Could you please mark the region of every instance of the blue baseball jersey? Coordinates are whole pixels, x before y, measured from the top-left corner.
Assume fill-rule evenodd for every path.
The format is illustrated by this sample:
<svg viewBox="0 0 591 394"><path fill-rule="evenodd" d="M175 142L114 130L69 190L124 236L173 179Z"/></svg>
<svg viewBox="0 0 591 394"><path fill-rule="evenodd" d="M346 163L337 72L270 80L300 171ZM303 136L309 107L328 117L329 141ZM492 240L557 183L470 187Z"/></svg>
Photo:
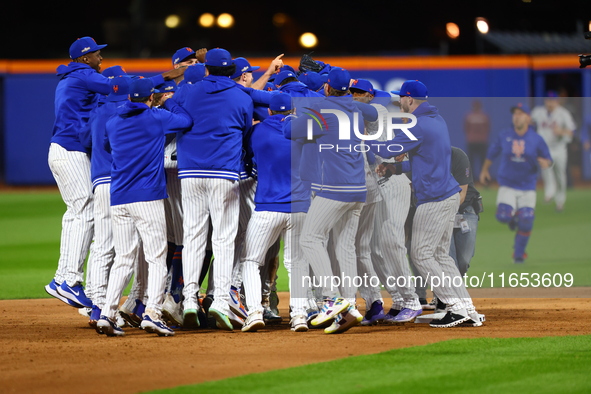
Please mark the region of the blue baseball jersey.
<svg viewBox="0 0 591 394"><path fill-rule="evenodd" d="M539 157L551 160L551 158L547 144L540 135L539 135L530 127L523 136L519 136L512 128L501 133L488 149L487 158L491 161L500 156L501 158L497 175L497 180L499 185L509 187L520 190L535 190L537 181L539 164L537 160Z"/></svg>

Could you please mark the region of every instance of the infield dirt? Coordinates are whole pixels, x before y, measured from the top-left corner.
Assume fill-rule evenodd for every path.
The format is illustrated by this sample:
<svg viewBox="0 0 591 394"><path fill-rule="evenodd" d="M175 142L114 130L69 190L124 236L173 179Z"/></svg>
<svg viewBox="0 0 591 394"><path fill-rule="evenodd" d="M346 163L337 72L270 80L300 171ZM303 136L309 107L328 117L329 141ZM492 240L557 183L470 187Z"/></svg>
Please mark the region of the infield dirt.
<svg viewBox="0 0 591 394"><path fill-rule="evenodd" d="M2 316L0 320L0 392L15 393L134 393L184 385L359 355L377 353L391 349L421 345L452 339L488 337L535 337L591 334L591 288L569 288L534 292L527 289L474 289L470 291L479 312L485 314L487 320L481 328L434 329L425 324L410 323L394 326L355 327L342 335L326 335L320 329L297 334L289 330L288 293L281 293L279 308L284 320L280 326L269 326L257 333L227 332L216 330L177 331L174 337L161 338L134 328L125 328L125 337L108 338L95 332L76 310L54 299L0 301ZM389 308L389 299L385 298L385 306Z"/></svg>

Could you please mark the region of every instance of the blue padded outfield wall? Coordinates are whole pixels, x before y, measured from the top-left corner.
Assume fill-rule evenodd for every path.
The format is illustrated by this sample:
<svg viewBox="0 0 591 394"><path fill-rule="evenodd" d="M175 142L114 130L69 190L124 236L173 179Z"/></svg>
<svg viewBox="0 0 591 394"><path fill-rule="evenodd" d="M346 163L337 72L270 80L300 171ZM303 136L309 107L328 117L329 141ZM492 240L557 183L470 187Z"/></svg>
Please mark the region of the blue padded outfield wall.
<svg viewBox="0 0 591 394"><path fill-rule="evenodd" d="M348 68L353 78L363 78L371 80L377 88L388 90L397 89L405 79L418 79L425 83L429 90L430 102L437 106L448 123L452 144L461 148L466 149L463 127L463 118L469 112L473 98L480 98L491 120L491 138L506 126L510 126L511 118L509 110L510 106L519 101L527 100L530 105L534 105L534 99L527 99L537 92L532 92L534 72L529 67L513 68L482 68L406 69L396 68L389 70L382 67L378 70ZM54 118L54 93L58 80L54 73L45 73L15 74L8 72L0 73L3 105L1 117L3 123L0 132L3 139L1 158L4 165L2 177L6 184L13 185L55 184L47 163L47 156ZM127 67L129 73L150 76L156 73L141 72ZM591 177L588 164L586 164L585 177ZM591 82L588 75L583 80L587 83ZM538 85L537 90L545 88ZM56 61L55 67L61 63ZM587 91L587 97L591 96Z"/></svg>

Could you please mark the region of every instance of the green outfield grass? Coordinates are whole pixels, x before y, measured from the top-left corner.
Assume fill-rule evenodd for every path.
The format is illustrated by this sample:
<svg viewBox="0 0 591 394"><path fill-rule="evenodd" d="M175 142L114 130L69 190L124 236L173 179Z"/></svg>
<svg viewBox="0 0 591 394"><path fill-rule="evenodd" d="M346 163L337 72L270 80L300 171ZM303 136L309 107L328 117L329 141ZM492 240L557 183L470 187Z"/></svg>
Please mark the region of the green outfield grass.
<svg viewBox="0 0 591 394"><path fill-rule="evenodd" d="M572 273L575 286L591 286L591 249L588 242L591 231L591 189L569 190L565 212L555 213L553 206L541 204L542 197L539 191L534 228L528 250L529 258L525 265L514 265L511 258L514 233L494 219L495 209L496 189L482 189L485 206L478 229L476 254L468 275L480 277L486 273L485 287L490 287L488 275L493 274L495 287L501 287L499 275L505 273L505 287L509 287L508 275L512 273L564 274ZM65 207L57 191L9 193L0 194L0 299L42 298L48 296L42 287L51 280L57 266L61 225L61 220ZM278 290L288 290L287 275L282 265L279 271Z"/></svg>
<svg viewBox="0 0 591 394"><path fill-rule="evenodd" d="M190 393L323 393L331 392L346 393L557 393L591 393L591 382L589 378L589 366L591 362L591 336L568 336L562 337L495 339L491 338L449 340L430 345L394 350L374 355L351 357L330 362L311 364L299 367L242 376L219 381L150 392L175 394Z"/></svg>

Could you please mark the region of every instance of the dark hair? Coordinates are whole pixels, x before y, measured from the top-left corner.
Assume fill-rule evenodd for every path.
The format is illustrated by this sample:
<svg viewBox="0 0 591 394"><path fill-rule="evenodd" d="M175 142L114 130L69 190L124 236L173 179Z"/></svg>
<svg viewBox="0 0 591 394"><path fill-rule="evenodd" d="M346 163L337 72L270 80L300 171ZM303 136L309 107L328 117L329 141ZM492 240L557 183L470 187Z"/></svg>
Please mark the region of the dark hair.
<svg viewBox="0 0 591 394"><path fill-rule="evenodd" d="M271 114L274 115L280 114L281 115L288 115L293 113L293 110L279 111L277 111L271 110Z"/></svg>
<svg viewBox="0 0 591 394"><path fill-rule="evenodd" d="M360 89L355 88L351 88L349 89L352 94L354 93L363 94L368 93L367 91Z"/></svg>
<svg viewBox="0 0 591 394"><path fill-rule="evenodd" d="M329 85L328 86L328 96L334 96L338 97L348 95L346 94L350 94L350 92L349 90L343 91L334 89L334 88Z"/></svg>
<svg viewBox="0 0 591 394"><path fill-rule="evenodd" d="M285 79L280 83L280 87L281 86L287 85L286 84L291 82L295 82L300 81L295 77L289 77Z"/></svg>
<svg viewBox="0 0 591 394"><path fill-rule="evenodd" d="M229 77L233 75L235 72L236 68L235 64L233 64L229 66L215 66L207 65L205 66L207 69L210 75L217 76L225 76Z"/></svg>
<svg viewBox="0 0 591 394"><path fill-rule="evenodd" d="M145 103L149 100L150 96L146 96L148 97L130 97L130 101L134 103Z"/></svg>

